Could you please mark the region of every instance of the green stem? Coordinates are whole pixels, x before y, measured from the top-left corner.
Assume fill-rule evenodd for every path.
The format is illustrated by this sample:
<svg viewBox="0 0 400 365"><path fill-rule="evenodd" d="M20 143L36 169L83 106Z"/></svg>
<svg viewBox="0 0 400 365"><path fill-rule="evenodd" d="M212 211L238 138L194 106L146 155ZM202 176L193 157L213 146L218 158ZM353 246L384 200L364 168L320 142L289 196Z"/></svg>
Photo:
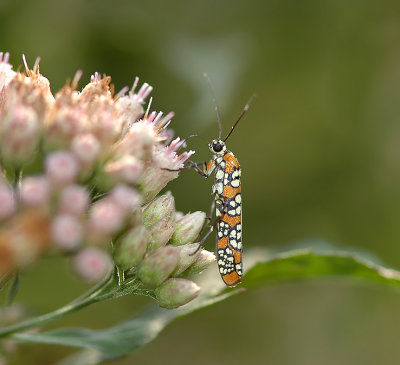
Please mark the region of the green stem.
<svg viewBox="0 0 400 365"><path fill-rule="evenodd" d="M85 299L96 296L102 292L107 288L113 284L114 279L115 275L116 275L114 270L114 273L111 273L105 277L105 279L97 284L91 288L86 292L74 300L72 303L79 302Z"/></svg>
<svg viewBox="0 0 400 365"><path fill-rule="evenodd" d="M13 333L22 331L28 329L41 326L51 321L61 317L67 314L87 306L96 302L97 300L94 298L88 298L82 301L71 303L65 306L54 311L14 325L6 327L0 331L0 338L8 336Z"/></svg>
<svg viewBox="0 0 400 365"><path fill-rule="evenodd" d="M41 326L49 322L80 309L100 301L109 299L116 296L115 290L109 290L113 283L113 273L104 280L104 281L92 288L87 292L67 305L54 311L28 320L0 329L0 338L5 337L17 332L32 328Z"/></svg>
<svg viewBox="0 0 400 365"><path fill-rule="evenodd" d="M130 294L145 295L154 298L154 292L140 288L141 284L134 278L129 281L121 282L117 267L104 281L92 288L87 292L67 305L54 311L13 325L0 329L0 338L9 336L9 335L29 329L41 326L65 315L98 302L119 297Z"/></svg>

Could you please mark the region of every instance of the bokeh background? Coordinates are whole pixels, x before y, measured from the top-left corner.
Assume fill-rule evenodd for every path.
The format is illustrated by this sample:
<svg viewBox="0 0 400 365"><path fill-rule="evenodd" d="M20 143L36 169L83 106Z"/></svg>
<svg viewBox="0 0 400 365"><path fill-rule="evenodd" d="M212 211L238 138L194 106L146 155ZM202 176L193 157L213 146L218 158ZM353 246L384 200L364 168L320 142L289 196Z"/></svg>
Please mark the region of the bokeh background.
<svg viewBox="0 0 400 365"><path fill-rule="evenodd" d="M212 79L221 108L224 130L228 131L251 94L259 95L227 144L241 161L244 208L244 247L285 245L321 238L345 249L355 247L371 251L393 268L400 267L400 2L387 0L220 0L83 1L79 0L0 0L0 50L11 52L11 63L18 67L23 52L32 66L37 55L41 57L41 72L50 79L54 93L79 69L83 70L82 86L95 71L111 75L117 90L132 83L136 75L153 86L154 109L177 112L172 125L176 134L184 137L196 133L207 139L216 137L218 129L211 95L202 74L206 70ZM153 342L137 352L111 364L294 364L298 365L341 364L400 364L400 291L344 279L328 278L313 281L274 284L242 294L173 323ZM86 288L71 275L64 260L43 260L25 273L17 299L25 303L32 313L43 313L67 302ZM69 316L54 324L102 328L134 315L151 303L145 298L127 297L108 303L103 303ZM209 210L211 181L205 181L192 171L185 171L177 181L169 185L175 196L177 208L183 211ZM12 364L53 364L74 350L65 347L21 345ZM200 139L191 139L189 147L197 150L196 158L203 161L210 157L206 143ZM214 242L211 238L206 246L211 250Z"/></svg>

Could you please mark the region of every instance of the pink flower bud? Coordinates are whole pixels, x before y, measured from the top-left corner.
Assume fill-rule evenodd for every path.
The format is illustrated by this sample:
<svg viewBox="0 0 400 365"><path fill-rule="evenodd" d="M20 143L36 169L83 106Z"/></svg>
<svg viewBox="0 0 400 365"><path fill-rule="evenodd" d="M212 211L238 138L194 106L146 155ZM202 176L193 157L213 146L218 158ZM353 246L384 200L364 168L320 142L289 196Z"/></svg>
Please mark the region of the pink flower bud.
<svg viewBox="0 0 400 365"><path fill-rule="evenodd" d="M205 218L206 216L204 212L198 211L193 213L188 214L177 220L177 224L176 229L171 239L171 244L178 245L182 245L194 242L198 236L204 224Z"/></svg>
<svg viewBox="0 0 400 365"><path fill-rule="evenodd" d="M67 214L61 214L56 216L52 222L51 227L52 236L54 244L59 248L63 250L72 250L78 247L82 240L83 236L83 228L81 222L74 216Z"/></svg>
<svg viewBox="0 0 400 365"><path fill-rule="evenodd" d="M120 122L124 130L128 130L132 124L136 122L144 112L142 105L143 101L138 99L135 94L129 93L131 94L122 96L117 100L116 104L120 111Z"/></svg>
<svg viewBox="0 0 400 365"><path fill-rule="evenodd" d="M102 75L97 72L91 76L90 83L85 86L80 94L80 98L85 101L90 102L94 101L92 100L101 96L111 97L111 92L109 86L111 82L111 76L106 76L102 77Z"/></svg>
<svg viewBox="0 0 400 365"><path fill-rule="evenodd" d="M52 153L47 157L46 162L46 174L55 185L66 185L75 182L77 177L79 168L76 160L73 155L69 152L65 151L58 151Z"/></svg>
<svg viewBox="0 0 400 365"><path fill-rule="evenodd" d="M135 183L139 178L143 170L143 163L133 156L129 155L125 155L119 159L108 163L104 166L104 171L107 177L113 182L119 182L131 184Z"/></svg>
<svg viewBox="0 0 400 365"><path fill-rule="evenodd" d="M158 197L151 202L147 206L143 212L143 219L145 227L150 227L155 223L162 218L169 219L174 215L175 207L174 197L172 195L169 191L163 195Z"/></svg>
<svg viewBox="0 0 400 365"><path fill-rule="evenodd" d="M80 251L74 258L72 263L75 270L78 275L84 280L88 282L95 282L101 279L111 270L112 266L112 261L109 255L104 251L97 248L92 247L88 247Z"/></svg>
<svg viewBox="0 0 400 365"><path fill-rule="evenodd" d="M13 106L12 111L7 115L6 113L1 125L2 133L2 143L1 147L2 157L6 160L11 162L20 164L25 162L32 158L32 156L37 146L40 127L37 114L33 108L22 105Z"/></svg>
<svg viewBox="0 0 400 365"><path fill-rule="evenodd" d="M61 192L59 204L59 208L61 212L79 216L86 212L89 202L89 194L87 190L83 186L77 185L68 186Z"/></svg>
<svg viewBox="0 0 400 365"><path fill-rule="evenodd" d="M140 264L145 254L147 247L147 232L144 226L140 226L132 229L117 243L114 253L114 259L117 264L121 269L126 270L130 269Z"/></svg>
<svg viewBox="0 0 400 365"><path fill-rule="evenodd" d="M9 59L9 54L7 51L6 53L0 52L0 92L6 86L7 86L10 81L16 74L17 73L12 70L12 65L8 63Z"/></svg>
<svg viewBox="0 0 400 365"><path fill-rule="evenodd" d="M128 217L127 225L131 227L135 227L143 225L143 219L142 210L143 209L139 208L135 210L134 210Z"/></svg>
<svg viewBox="0 0 400 365"><path fill-rule="evenodd" d="M89 214L89 226L92 231L94 235L102 235L104 234L109 235L113 234L119 230L122 226L124 221L125 216L124 211L121 207L110 199L104 198L96 202L91 208Z"/></svg>
<svg viewBox="0 0 400 365"><path fill-rule="evenodd" d="M178 276L191 266L193 263L197 261L201 253L201 249L199 249L199 243L192 243L190 244L186 244L182 246L178 247L180 248L180 258L179 263L174 273L174 276Z"/></svg>
<svg viewBox="0 0 400 365"><path fill-rule="evenodd" d="M156 298L160 306L165 308L170 309L176 308L185 304L196 298L200 290L200 288L197 284L192 281L186 279L178 278L171 278L166 281L160 286L156 288L155 292Z"/></svg>
<svg viewBox="0 0 400 365"><path fill-rule="evenodd" d="M216 259L215 255L212 252L202 249L197 257L197 259L187 270L182 273L182 276L185 277L190 278L200 273L211 265Z"/></svg>
<svg viewBox="0 0 400 365"><path fill-rule="evenodd" d="M12 112L21 106L27 107L33 109L37 120L41 125L48 109L52 104L51 96L45 91L38 82L39 78L35 76L31 77L28 77L20 73L18 73L8 84L6 92L6 101L3 108L8 112Z"/></svg>
<svg viewBox="0 0 400 365"><path fill-rule="evenodd" d="M109 198L123 210L125 214L130 214L134 210L140 207L141 201L142 199L140 194L136 190L125 185L119 185L114 187L109 196Z"/></svg>
<svg viewBox="0 0 400 365"><path fill-rule="evenodd" d="M3 183L0 183L0 220L2 220L8 218L15 212L16 206L15 200L14 193L11 187Z"/></svg>
<svg viewBox="0 0 400 365"><path fill-rule="evenodd" d="M139 117L143 114L144 110L143 109L142 104L137 98L130 94L131 95L126 95L119 97L116 103L120 111L120 116L121 122L125 125L132 124L137 121Z"/></svg>
<svg viewBox="0 0 400 365"><path fill-rule="evenodd" d="M50 104L54 102L54 98L51 92L49 79L40 74L39 69L39 64L40 58L37 58L34 66L32 70L29 70L26 61L25 56L23 56L23 60L25 65L26 71L28 75L27 79L31 82L35 89L39 91L42 97L45 99L46 103Z"/></svg>
<svg viewBox="0 0 400 365"><path fill-rule="evenodd" d="M72 140L71 145L71 150L74 155L83 165L87 165L92 166L96 161L99 157L101 152L101 146L98 140L92 134L86 133L88 134L82 134L78 135Z"/></svg>
<svg viewBox="0 0 400 365"><path fill-rule="evenodd" d="M179 260L179 248L172 246L164 246L166 247L161 247L147 254L141 264L137 273L138 277L143 283L146 287L150 288L159 286L163 282L170 276L175 269L178 264Z"/></svg>
<svg viewBox="0 0 400 365"><path fill-rule="evenodd" d="M176 226L174 216L169 218L163 218L158 221L150 227L148 229L149 236L148 237L148 250L150 251L166 245L170 239L174 232Z"/></svg>
<svg viewBox="0 0 400 365"><path fill-rule="evenodd" d="M116 156L120 156L129 155L133 156L139 160L143 161L147 161L151 157L155 143L157 142L157 137L155 132L151 124L141 121L134 123L130 127L127 132L120 141L116 144L114 152Z"/></svg>
<svg viewBox="0 0 400 365"><path fill-rule="evenodd" d="M114 101L111 95L103 95L95 98L90 104L88 116L89 126L88 131L95 136L103 148L109 148L121 132L121 127L118 122L118 111Z"/></svg>
<svg viewBox="0 0 400 365"><path fill-rule="evenodd" d="M49 202L50 192L51 191L50 186L48 179L44 176L30 176L32 177L27 177L22 180L20 191L20 198L23 205L30 207L35 207L44 205Z"/></svg>
<svg viewBox="0 0 400 365"><path fill-rule="evenodd" d="M180 155L176 153L183 145L185 141L178 138L177 137L167 148L158 144L154 150L151 162L148 163L137 184L144 198L144 201L147 202L154 198L166 185L170 181L178 177L178 171L181 168L184 166L184 162L195 152L193 151L185 152ZM177 170L177 171L170 171L172 170Z"/></svg>
<svg viewBox="0 0 400 365"><path fill-rule="evenodd" d="M57 94L57 103L58 108L54 108L47 120L47 132L45 141L47 147L60 149L61 148L68 148L73 137L80 133L84 126L87 116L80 110L69 105L62 104L60 101L60 94ZM69 96L74 95L72 92Z"/></svg>
<svg viewBox="0 0 400 365"><path fill-rule="evenodd" d="M176 210L175 215L176 221L180 220L185 214L183 212L177 211Z"/></svg>

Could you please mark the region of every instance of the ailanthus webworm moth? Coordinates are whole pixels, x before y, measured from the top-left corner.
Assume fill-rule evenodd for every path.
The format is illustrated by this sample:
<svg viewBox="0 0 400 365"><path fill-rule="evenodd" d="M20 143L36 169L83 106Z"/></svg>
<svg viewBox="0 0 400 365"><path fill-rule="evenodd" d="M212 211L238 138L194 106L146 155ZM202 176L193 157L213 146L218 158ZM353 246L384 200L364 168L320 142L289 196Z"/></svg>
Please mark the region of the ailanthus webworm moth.
<svg viewBox="0 0 400 365"><path fill-rule="evenodd" d="M224 141L219 138L210 142L209 147L213 153L213 157L207 165L206 172L208 177L215 168L215 177L212 191L215 196L215 201L217 233L217 262L221 276L226 285L230 286L234 286L241 282L243 270L242 257L242 214L241 181L240 183L241 171L239 162L232 152L227 149Z"/></svg>
<svg viewBox="0 0 400 365"><path fill-rule="evenodd" d="M239 162L233 153L226 148L225 142L230 136L240 120L249 108L254 96L248 102L245 106L242 112L226 137L222 141L222 124L219 109L213 89L210 80L206 74L205 75L212 93L217 113L219 128L219 136L208 144L210 150L214 155L203 171L198 167L199 163L194 163L190 161L192 167L204 177L208 178L215 169L214 183L212 189L212 193L215 197L216 221L212 226L210 230L202 240L201 245L213 230L215 223L217 228L216 246L218 268L222 279L227 286L233 287L240 283L243 275L242 250L242 208L241 185L241 171Z"/></svg>
<svg viewBox="0 0 400 365"><path fill-rule="evenodd" d="M207 80L211 90L216 109L219 127L219 135L217 139L213 139L208 145L210 150L213 154L212 158L208 163L202 162L195 163L189 160L187 166L182 169L193 168L203 177L207 178L215 171L214 183L212 187L212 193L215 197L214 203L216 214L216 220L199 244L199 250L216 225L217 229L216 245L217 261L220 274L224 283L228 286L233 287L240 283L243 275L242 249L242 209L241 186L241 171L239 162L233 153L226 148L225 142L230 136L240 120L248 110L254 97L254 94L247 103L233 126L227 136L222 141L222 125L219 108L216 99L208 74L204 74ZM205 165L204 169L199 168L200 165Z"/></svg>

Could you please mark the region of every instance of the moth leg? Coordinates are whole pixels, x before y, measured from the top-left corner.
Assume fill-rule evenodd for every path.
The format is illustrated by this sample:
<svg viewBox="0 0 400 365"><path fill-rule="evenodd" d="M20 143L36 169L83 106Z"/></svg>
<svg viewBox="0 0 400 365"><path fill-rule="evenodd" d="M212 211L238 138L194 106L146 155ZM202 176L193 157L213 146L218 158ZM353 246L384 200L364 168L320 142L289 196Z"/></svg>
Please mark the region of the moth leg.
<svg viewBox="0 0 400 365"><path fill-rule="evenodd" d="M228 198L224 197L224 204L221 213L221 215L217 217L216 218L214 221L210 226L210 228L203 238L201 240L197 248L191 255L193 255L197 253L202 247L204 244L204 243L208 237L212 232L217 225L222 219L222 216L226 213L228 204ZM215 206L215 202L214 200L212 206Z"/></svg>
<svg viewBox="0 0 400 365"><path fill-rule="evenodd" d="M200 165L206 166L206 162L204 161L198 162L194 162L190 160L188 160L188 163L184 166L181 168L177 169L161 168L161 170L164 170L173 172L177 172L193 168L194 169L201 174L204 174L204 171L197 166L201 166ZM205 166L203 169L205 170Z"/></svg>
<svg viewBox="0 0 400 365"><path fill-rule="evenodd" d="M204 178L208 178L211 174L215 168L215 162L212 160L211 159L207 165L206 162L195 163L191 161L191 167ZM200 169L198 166L200 165L203 164L203 169Z"/></svg>
<svg viewBox="0 0 400 365"><path fill-rule="evenodd" d="M210 223L213 216L213 214L215 207L215 200L213 200L210 207L210 210L207 216L206 217L206 222L203 226L195 241L198 241L199 239L203 234L206 227L210 227L211 226Z"/></svg>
<svg viewBox="0 0 400 365"><path fill-rule="evenodd" d="M213 213L215 209L215 200L213 200L211 204L209 213L207 217L206 216L207 225L208 227L210 223L213 216Z"/></svg>

